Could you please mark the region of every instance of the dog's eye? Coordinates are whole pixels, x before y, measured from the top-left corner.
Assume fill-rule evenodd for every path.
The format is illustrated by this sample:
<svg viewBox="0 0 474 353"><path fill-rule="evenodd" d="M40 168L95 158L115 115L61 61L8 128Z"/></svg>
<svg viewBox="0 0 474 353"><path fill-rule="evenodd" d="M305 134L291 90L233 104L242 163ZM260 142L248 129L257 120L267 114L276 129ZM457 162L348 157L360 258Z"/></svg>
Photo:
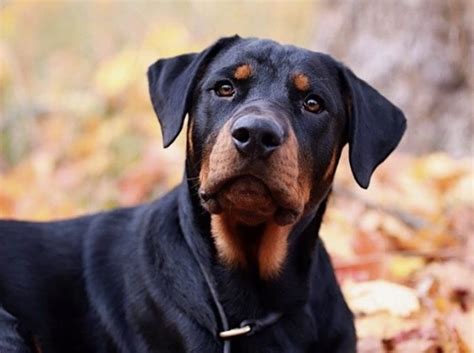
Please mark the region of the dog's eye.
<svg viewBox="0 0 474 353"><path fill-rule="evenodd" d="M234 95L235 91L233 86L231 82L224 80L226 81L222 81L218 82L214 88L215 93L220 97L230 97Z"/></svg>
<svg viewBox="0 0 474 353"><path fill-rule="evenodd" d="M304 104L304 108L308 111L316 114L322 112L324 109L324 105L322 99L314 95L310 95L305 99Z"/></svg>

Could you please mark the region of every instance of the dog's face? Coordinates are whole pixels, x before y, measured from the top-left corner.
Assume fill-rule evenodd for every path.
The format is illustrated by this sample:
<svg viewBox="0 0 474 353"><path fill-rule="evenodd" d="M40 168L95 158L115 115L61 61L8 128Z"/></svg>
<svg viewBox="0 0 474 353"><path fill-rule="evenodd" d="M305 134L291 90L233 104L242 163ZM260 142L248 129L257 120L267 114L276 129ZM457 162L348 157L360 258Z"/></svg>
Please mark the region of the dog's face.
<svg viewBox="0 0 474 353"><path fill-rule="evenodd" d="M212 216L212 230L221 258L230 265L257 265L262 277L271 277L277 274L285 258L288 238L292 226L308 212L315 209L328 193L343 146L349 141L351 166L356 179L361 186L367 187L373 171L397 145L405 128L405 120L401 112L378 93L329 56L290 46L284 46L272 41L233 37L223 39L199 54L190 54L158 61L150 68L149 77L152 100L162 126L165 145L169 145L179 133L186 113L190 116L188 132L188 177L196 177L202 205Z"/></svg>
<svg viewBox="0 0 474 353"><path fill-rule="evenodd" d="M282 226L294 223L302 214L309 200L319 200L329 187L335 164L345 140L345 121L342 98L337 87L337 80L328 80L329 76L337 77L334 67L324 65L325 57L294 47L285 47L269 41L243 41L235 45L235 50L228 50L217 56L209 65L204 76L197 86L196 100L192 110L193 124L191 129L192 143L200 152L198 157L202 162L200 170L200 191L204 207L212 213L228 213L235 222L253 226L270 221Z"/></svg>

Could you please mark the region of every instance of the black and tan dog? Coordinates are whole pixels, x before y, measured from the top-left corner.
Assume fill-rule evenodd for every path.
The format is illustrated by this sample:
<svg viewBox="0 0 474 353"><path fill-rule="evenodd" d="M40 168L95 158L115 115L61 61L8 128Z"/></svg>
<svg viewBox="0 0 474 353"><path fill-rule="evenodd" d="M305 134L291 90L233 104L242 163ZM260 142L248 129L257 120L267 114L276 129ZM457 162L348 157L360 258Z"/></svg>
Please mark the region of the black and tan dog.
<svg viewBox="0 0 474 353"><path fill-rule="evenodd" d="M84 353L117 352L187 352L204 353L223 352L344 353L355 352L355 334L352 316L341 294L328 256L318 234L336 168L343 146L348 143L353 174L359 185L366 188L374 170L396 147L405 129L405 119L401 111L340 63L326 55L265 40L235 38L223 38L203 52L160 60L150 67L148 75L152 102L161 124L165 146L170 145L182 129L184 118L188 114L186 173L183 183L156 202L138 207L118 210L64 221L42 223L0 221L0 352Z"/></svg>

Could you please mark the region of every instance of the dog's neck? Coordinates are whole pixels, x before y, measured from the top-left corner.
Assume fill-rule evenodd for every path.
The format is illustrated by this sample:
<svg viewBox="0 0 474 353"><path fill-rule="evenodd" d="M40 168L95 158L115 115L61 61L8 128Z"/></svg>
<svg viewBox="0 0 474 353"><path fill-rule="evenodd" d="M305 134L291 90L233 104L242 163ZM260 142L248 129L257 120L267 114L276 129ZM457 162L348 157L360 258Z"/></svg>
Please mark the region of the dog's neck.
<svg viewBox="0 0 474 353"><path fill-rule="evenodd" d="M270 280L262 280L257 272L246 269L227 267L219 261L215 245L211 235L210 216L201 206L196 187L192 178L186 178L183 183L181 192L186 199L184 203L188 205L187 215L181 221L183 227L194 230L194 246L198 248L198 253L208 252L212 261L206 260L206 256L202 256L203 263L209 270L215 282L219 297L229 317L231 324L237 324L243 319L258 315L264 315L270 311L288 312L304 306L307 301L311 284L310 278L320 225L325 211L328 196L316 207L308 212L299 222L294 225L289 237L289 243L288 254L279 276ZM247 313L248 317L242 317L242 313Z"/></svg>

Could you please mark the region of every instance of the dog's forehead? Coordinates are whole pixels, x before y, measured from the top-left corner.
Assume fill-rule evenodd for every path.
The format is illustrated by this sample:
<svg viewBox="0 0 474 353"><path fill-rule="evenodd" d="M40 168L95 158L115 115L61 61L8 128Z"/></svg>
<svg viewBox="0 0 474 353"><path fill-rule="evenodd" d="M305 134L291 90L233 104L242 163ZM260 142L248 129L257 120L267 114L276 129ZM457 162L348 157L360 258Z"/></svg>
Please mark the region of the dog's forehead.
<svg viewBox="0 0 474 353"><path fill-rule="evenodd" d="M237 67L241 65L247 64L252 68L253 74L265 73L278 73L279 75L286 76L296 73L303 73L313 77L327 77L333 65L333 61L329 56L302 48L290 45L283 45L271 40L253 39L246 39L240 41L221 53L214 59L209 68L210 71L219 71L226 68Z"/></svg>

